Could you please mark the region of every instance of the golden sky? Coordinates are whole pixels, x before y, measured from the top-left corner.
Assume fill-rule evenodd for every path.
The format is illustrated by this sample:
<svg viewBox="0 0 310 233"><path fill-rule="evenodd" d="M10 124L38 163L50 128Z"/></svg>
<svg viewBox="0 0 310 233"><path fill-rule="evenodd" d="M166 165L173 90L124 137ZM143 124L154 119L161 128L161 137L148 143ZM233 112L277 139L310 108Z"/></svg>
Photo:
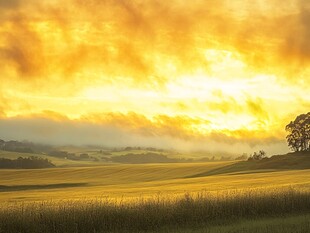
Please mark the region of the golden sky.
<svg viewBox="0 0 310 233"><path fill-rule="evenodd" d="M308 112L310 104L310 1L304 0L240 0L172 0L168 1L154 0L44 0L0 0L0 137L7 139L30 139L35 141L79 144L90 143L116 145L153 145L174 148L182 145L186 149L196 148L215 150L251 151L255 148L266 148L273 152L289 150L285 144L285 125L297 115Z"/></svg>

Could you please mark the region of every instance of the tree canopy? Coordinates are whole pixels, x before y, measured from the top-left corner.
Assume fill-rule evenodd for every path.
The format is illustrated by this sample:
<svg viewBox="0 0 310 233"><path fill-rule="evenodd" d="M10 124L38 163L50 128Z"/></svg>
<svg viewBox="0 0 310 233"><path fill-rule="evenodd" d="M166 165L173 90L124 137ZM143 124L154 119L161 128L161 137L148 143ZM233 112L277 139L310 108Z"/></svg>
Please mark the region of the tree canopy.
<svg viewBox="0 0 310 233"><path fill-rule="evenodd" d="M16 169L31 169L44 168L48 168L55 167L55 166L52 162L47 159L45 159L38 157L31 156L31 157L26 158L20 157L16 159L14 159L0 158L0 169L4 168L5 169L11 168Z"/></svg>
<svg viewBox="0 0 310 233"><path fill-rule="evenodd" d="M285 129L289 133L286 138L288 143L288 144L292 150L297 151L310 151L310 112L306 113L308 114L302 114L296 117L296 119L288 124Z"/></svg>

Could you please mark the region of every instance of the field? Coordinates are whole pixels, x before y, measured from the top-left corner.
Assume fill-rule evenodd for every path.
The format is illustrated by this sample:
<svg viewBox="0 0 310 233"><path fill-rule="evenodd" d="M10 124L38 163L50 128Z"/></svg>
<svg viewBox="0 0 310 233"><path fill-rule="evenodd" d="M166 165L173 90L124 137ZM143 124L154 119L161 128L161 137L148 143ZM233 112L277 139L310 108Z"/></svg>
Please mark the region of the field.
<svg viewBox="0 0 310 233"><path fill-rule="evenodd" d="M224 174L201 176L199 175L230 164L233 162L211 162L209 163L167 164L127 165L113 165L86 167L16 170L0 170L1 181L0 192L0 201L15 201L19 200L28 201L40 201L45 200L97 198L107 197L114 198L133 198L143 196L148 196L172 194L183 194L186 192L194 193L204 191L217 191L251 188L275 188L279 187L292 186L304 189L310 189L310 172L307 170L292 170L286 171L266 170L257 170L239 173L239 172Z"/></svg>
<svg viewBox="0 0 310 233"><path fill-rule="evenodd" d="M10 231L9 222L17 216L21 225L35 232L57 232L49 229L37 228L31 228L30 225L41 221L41 225L47 224L51 227L48 219L55 224L65 219L67 228L56 227L59 232L85 232L83 231L72 231L72 215L77 219L95 215L94 219L84 220L93 222L92 228L88 228L89 232L102 232L93 224L98 221L97 226L112 213L114 222L123 219L118 228L115 224L103 229L113 232L125 231L126 220L135 223L131 231L178 232L242 232L240 229L245 229L243 232L276 232L284 225L286 231L278 232L294 232L289 230L298 225L301 232L308 232L310 228L309 222L310 206L310 171L303 166L293 166L290 170L286 160L281 158L282 165L275 168L271 166L262 167L252 163L231 161L221 162L187 163L147 164L94 164L79 166L75 163L71 166L45 169L0 169L0 197L1 205L0 222L7 222L8 225L0 225L0 232L32 232L30 231ZM131 217L132 215L139 216L145 222L149 221L149 227L144 224L137 224L138 220ZM169 212L170 221L166 221L164 217L159 218L152 212L159 213L163 216ZM275 211L272 205L278 205ZM197 213L194 219L192 213ZM217 208L210 209L210 205Z"/></svg>

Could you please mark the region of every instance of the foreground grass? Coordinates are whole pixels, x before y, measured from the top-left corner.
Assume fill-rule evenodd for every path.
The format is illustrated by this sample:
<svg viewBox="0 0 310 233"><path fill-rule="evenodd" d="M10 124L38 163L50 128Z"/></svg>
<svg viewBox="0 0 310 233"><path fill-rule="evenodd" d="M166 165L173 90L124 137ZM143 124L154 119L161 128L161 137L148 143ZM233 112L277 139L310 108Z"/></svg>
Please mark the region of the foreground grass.
<svg viewBox="0 0 310 233"><path fill-rule="evenodd" d="M63 233L94 232L100 233L107 232L142 232L151 231L155 232L162 231L166 229L193 229L203 227L204 231L196 231L200 232L234 232L242 232L224 227L236 222L243 220L250 220L264 218L285 216L294 214L305 215L310 213L310 193L290 188L288 189L268 191L256 190L232 191L224 193L220 195L205 192L195 195L186 194L183 198L165 198L160 196L150 199L140 199L134 202L111 201L110 199L73 202L64 202L54 203L50 202L27 204L20 203L1 206L0 213L0 232L11 233ZM242 226L243 232L248 229L256 230L250 222ZM275 222L274 229L277 229L277 222ZM258 228L263 225L258 225Z"/></svg>
<svg viewBox="0 0 310 233"><path fill-rule="evenodd" d="M162 229L159 233L306 233L310 232L310 214L305 215L291 216L277 217L273 217L261 219L238 221L234 223L222 226L205 226L193 228L180 228L178 229L174 228L170 228ZM158 231L153 231L158 233Z"/></svg>

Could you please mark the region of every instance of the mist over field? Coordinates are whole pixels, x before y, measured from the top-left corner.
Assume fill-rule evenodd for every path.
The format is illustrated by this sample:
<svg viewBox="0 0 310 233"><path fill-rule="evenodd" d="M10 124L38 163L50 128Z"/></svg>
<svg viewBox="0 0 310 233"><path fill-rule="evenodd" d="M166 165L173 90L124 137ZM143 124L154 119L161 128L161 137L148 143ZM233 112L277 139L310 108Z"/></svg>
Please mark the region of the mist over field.
<svg viewBox="0 0 310 233"><path fill-rule="evenodd" d="M0 138L6 140L17 140L22 141L24 140L37 143L60 146L68 145L83 146L91 145L101 147L116 147L123 148L128 146L135 147L152 147L166 149L172 149L178 151L192 152L196 151L215 152L219 154L222 152L237 155L244 153L249 153L264 148L270 154L283 153L287 153L288 149L285 140L270 139L270 142L258 140L253 140L250 144L250 140L234 140L221 135L215 138L209 137L203 139L187 138L176 138L170 135L163 136L159 134L144 136L134 134L124 128L111 125L100 125L92 123L67 120L63 121L56 120L52 120L45 118L13 118L9 119L0 119Z"/></svg>

